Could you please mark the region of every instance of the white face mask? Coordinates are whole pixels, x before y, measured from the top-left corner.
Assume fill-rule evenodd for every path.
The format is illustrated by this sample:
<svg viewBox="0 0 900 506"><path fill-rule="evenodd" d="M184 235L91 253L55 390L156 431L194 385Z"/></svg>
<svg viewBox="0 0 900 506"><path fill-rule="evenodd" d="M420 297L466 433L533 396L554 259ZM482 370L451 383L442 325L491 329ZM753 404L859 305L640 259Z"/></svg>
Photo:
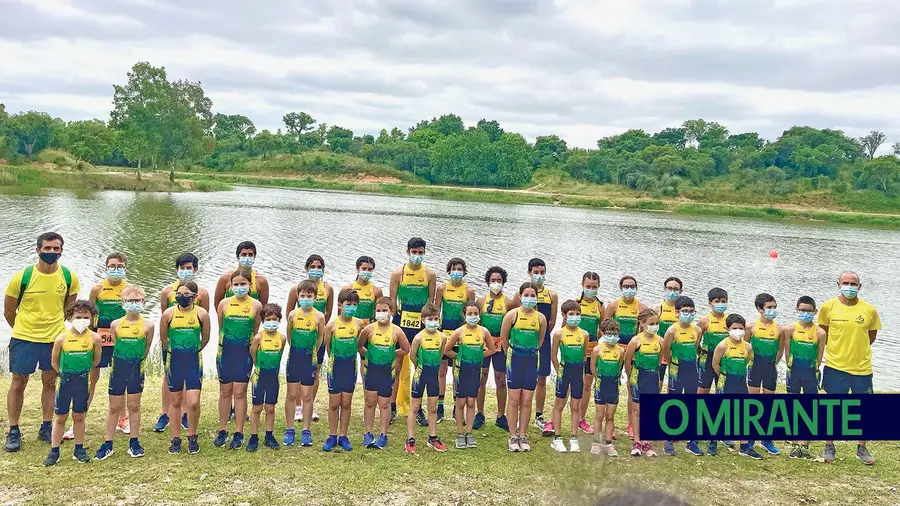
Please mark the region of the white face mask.
<svg viewBox="0 0 900 506"><path fill-rule="evenodd" d="M503 284L498 282L494 282L489 285L490 290L494 295L498 294L502 291L503 287Z"/></svg>
<svg viewBox="0 0 900 506"><path fill-rule="evenodd" d="M659 325L648 325L646 328L648 332L652 334L656 334L657 333L659 329Z"/></svg>
<svg viewBox="0 0 900 506"><path fill-rule="evenodd" d="M83 333L90 325L91 320L88 318L76 318L72 320L72 327L79 333Z"/></svg>
<svg viewBox="0 0 900 506"><path fill-rule="evenodd" d="M730 330L729 331L729 337L734 341L739 341L744 339L745 335L745 331L742 329L732 329Z"/></svg>
<svg viewBox="0 0 900 506"><path fill-rule="evenodd" d="M380 323L384 323L388 322L390 317L390 313L388 312L376 312L375 315L376 320Z"/></svg>

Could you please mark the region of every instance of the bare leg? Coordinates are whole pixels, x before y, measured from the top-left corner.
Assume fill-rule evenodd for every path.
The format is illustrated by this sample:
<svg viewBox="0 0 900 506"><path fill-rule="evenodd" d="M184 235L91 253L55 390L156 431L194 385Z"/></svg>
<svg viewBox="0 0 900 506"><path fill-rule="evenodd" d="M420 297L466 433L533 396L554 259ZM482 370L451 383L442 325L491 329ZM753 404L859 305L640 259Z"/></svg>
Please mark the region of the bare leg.
<svg viewBox="0 0 900 506"><path fill-rule="evenodd" d="M178 392L170 392L169 401L169 414L171 434L173 438L180 437L182 428L180 421L182 417L185 392L183 390Z"/></svg>
<svg viewBox="0 0 900 506"><path fill-rule="evenodd" d="M381 434L387 434L389 430L389 427L391 415L390 397L382 397L378 396L377 400L380 412L380 424Z"/></svg>
<svg viewBox="0 0 900 506"><path fill-rule="evenodd" d="M509 402L507 408L507 414L510 430L510 434L514 436L518 434L517 427L519 424L519 413L521 409L520 405L522 394L522 389L509 389Z"/></svg>
<svg viewBox="0 0 900 506"><path fill-rule="evenodd" d="M142 394L138 393L139 394L129 394L126 399L130 428L130 438L138 438L140 433L141 423L141 404ZM118 415L122 413L123 409L120 407L118 412L113 414ZM113 425L113 431L116 429Z"/></svg>
<svg viewBox="0 0 900 506"><path fill-rule="evenodd" d="M220 431L226 431L232 405L232 401L234 394L233 383L219 383L218 411L219 427Z"/></svg>
<svg viewBox="0 0 900 506"><path fill-rule="evenodd" d="M581 419L581 409L582 399L570 399L570 415L571 434L574 438L577 434L578 425Z"/></svg>
<svg viewBox="0 0 900 506"><path fill-rule="evenodd" d="M413 438L415 435L415 415L418 410L421 406L422 398L411 398L409 414L407 416L407 432L408 438Z"/></svg>
<svg viewBox="0 0 900 506"><path fill-rule="evenodd" d="M438 383L439 396L446 397L446 380L448 368L448 361L443 359L442 359L439 366Z"/></svg>
<svg viewBox="0 0 900 506"><path fill-rule="evenodd" d="M266 431L271 433L274 429L275 419L275 404L265 404L264 407L266 414Z"/></svg>
<svg viewBox="0 0 900 506"><path fill-rule="evenodd" d="M42 421L49 421L53 419L55 399L56 381L58 376L56 372L51 370L52 371L42 371L41 380L42 378L42 394L41 398L42 404ZM21 411L22 402L20 401L18 406Z"/></svg>
<svg viewBox="0 0 900 506"><path fill-rule="evenodd" d="M185 392L185 406L188 417L188 436L197 436L200 411L200 390L189 390Z"/></svg>
<svg viewBox="0 0 900 506"><path fill-rule="evenodd" d="M100 367L93 367L89 373L89 388L88 403L88 407L90 407L92 403L97 383L99 379L100 373ZM74 415L73 418L74 421Z"/></svg>
<svg viewBox="0 0 900 506"><path fill-rule="evenodd" d="M429 436L434 437L436 436L437 414L437 397L433 396L429 396L427 400L428 414L429 432Z"/></svg>
<svg viewBox="0 0 900 506"><path fill-rule="evenodd" d="M498 417L506 412L507 396L508 394L506 377L505 373L495 373L495 384L497 400L497 409Z"/></svg>
<svg viewBox="0 0 900 506"><path fill-rule="evenodd" d="M539 376L537 382L536 388L533 394L535 400L535 404L536 412L544 413L546 397L546 392L547 376ZM530 419L530 412L529 417Z"/></svg>
<svg viewBox="0 0 900 506"><path fill-rule="evenodd" d="M29 375L23 375L13 374L7 396L7 404L8 418L11 426L18 426L19 420L23 406L24 396L24 392L29 380Z"/></svg>
<svg viewBox="0 0 900 506"><path fill-rule="evenodd" d="M641 443L639 427L640 421L640 403L632 403L632 425L634 436L634 443Z"/></svg>
<svg viewBox="0 0 900 506"><path fill-rule="evenodd" d="M611 442L613 438L615 427L615 413L617 408L617 404L608 404L606 410L605 419L606 417L606 425L605 430L606 436L606 441Z"/></svg>
<svg viewBox="0 0 900 506"><path fill-rule="evenodd" d="M592 398L591 397L593 382L593 375L584 375L583 378L582 401ZM577 414L578 422L586 419L586 414L588 406L588 402L579 402L579 410Z"/></svg>
<svg viewBox="0 0 900 506"><path fill-rule="evenodd" d="M54 418L51 435L51 448L57 448L61 445L62 437L66 430L65 426L68 419L68 413L63 415L58 415Z"/></svg>
<svg viewBox="0 0 900 506"><path fill-rule="evenodd" d="M364 425L367 433L373 433L374 427L375 410L377 403L378 396L376 391L365 390L364 401L365 399L364 412Z"/></svg>
<svg viewBox="0 0 900 506"><path fill-rule="evenodd" d="M353 396L353 392L341 393L340 416L340 429L339 436L347 436L351 414L351 409Z"/></svg>
<svg viewBox="0 0 900 506"><path fill-rule="evenodd" d="M109 398L109 404L105 429L105 441L112 441L114 437L116 427L118 420L118 413L121 411L122 407L125 403L125 395L111 396Z"/></svg>
<svg viewBox="0 0 900 506"><path fill-rule="evenodd" d="M519 423L519 434L522 438L526 436L532 410L532 400L534 396L534 391L522 389L521 392L521 397ZM514 429L511 425L510 430Z"/></svg>
<svg viewBox="0 0 900 506"><path fill-rule="evenodd" d="M73 411L72 416L73 420L74 440L75 445L84 445L85 425L85 413L74 413Z"/></svg>
<svg viewBox="0 0 900 506"><path fill-rule="evenodd" d="M170 410L170 393L165 375L163 375L161 386L161 414L168 414ZM170 419L171 422L171 416Z"/></svg>
<svg viewBox="0 0 900 506"><path fill-rule="evenodd" d="M455 399L455 417L457 429L457 432L461 434L464 433L463 424L464 419L464 415L465 399L457 397ZM468 427L472 427L469 424Z"/></svg>
<svg viewBox="0 0 900 506"><path fill-rule="evenodd" d="M250 435L258 435L259 429L259 423L261 414L263 409L263 405L254 405L251 412L250 429Z"/></svg>
<svg viewBox="0 0 900 506"><path fill-rule="evenodd" d="M341 399L343 394L329 394L329 405L328 416L329 434L332 435L337 435L338 427L341 416Z"/></svg>
<svg viewBox="0 0 900 506"><path fill-rule="evenodd" d="M490 368L481 368L480 383L477 399L477 411L483 413L484 409L486 392L486 387L488 376L489 376Z"/></svg>
<svg viewBox="0 0 900 506"><path fill-rule="evenodd" d="M294 430L294 414L300 391L300 385L298 381L293 383L287 383L287 389L285 401L285 413L286 419L285 421L287 430Z"/></svg>
<svg viewBox="0 0 900 506"><path fill-rule="evenodd" d="M603 428L605 419L606 421L607 404L595 404L595 417L593 427L594 431L593 438L593 442L605 443Z"/></svg>
<svg viewBox="0 0 900 506"><path fill-rule="evenodd" d="M310 386L305 386L301 384L300 388L301 406L304 418L302 423L303 423L303 430L310 430L312 419L312 414L314 406L315 384Z"/></svg>
<svg viewBox="0 0 900 506"><path fill-rule="evenodd" d="M474 425L474 421L476 402L476 398L469 397L464 399L466 425L470 433Z"/></svg>
<svg viewBox="0 0 900 506"><path fill-rule="evenodd" d="M561 421L562 413L565 407L567 399L565 398L559 398L557 397L554 402L553 409L551 417L551 422L556 432L556 435L561 435Z"/></svg>
<svg viewBox="0 0 900 506"><path fill-rule="evenodd" d="M233 394L235 415L236 432L240 432L243 433L246 419L248 405L247 404L247 399L248 383L232 383Z"/></svg>

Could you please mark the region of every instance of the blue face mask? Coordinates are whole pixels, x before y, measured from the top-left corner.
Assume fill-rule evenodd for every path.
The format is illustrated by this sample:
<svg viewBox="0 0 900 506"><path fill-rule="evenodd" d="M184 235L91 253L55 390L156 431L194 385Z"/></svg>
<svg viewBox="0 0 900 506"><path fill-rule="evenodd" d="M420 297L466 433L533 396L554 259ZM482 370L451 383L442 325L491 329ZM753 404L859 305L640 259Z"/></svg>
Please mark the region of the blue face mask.
<svg viewBox="0 0 900 506"><path fill-rule="evenodd" d="M543 285L547 277L543 274L533 274L532 277L532 282L539 286Z"/></svg>
<svg viewBox="0 0 900 506"><path fill-rule="evenodd" d="M798 315L800 321L806 324L812 323L815 316L815 312L805 311L801 311Z"/></svg>
<svg viewBox="0 0 900 506"><path fill-rule="evenodd" d="M177 277L182 281L189 281L194 279L195 275L195 271L192 269L178 269L177 273Z"/></svg>
<svg viewBox="0 0 900 506"><path fill-rule="evenodd" d="M369 281L372 277L374 272L370 271L359 271L358 274L359 279L366 281Z"/></svg>
<svg viewBox="0 0 900 506"><path fill-rule="evenodd" d="M676 291L667 290L665 296L667 300L671 302L672 301L676 300L681 294L680 292Z"/></svg>
<svg viewBox="0 0 900 506"><path fill-rule="evenodd" d="M608 345L614 345L618 343L619 341L619 336L614 334L610 334L606 335L603 335L600 339L601 342Z"/></svg>
<svg viewBox="0 0 900 506"><path fill-rule="evenodd" d="M623 288L622 287L621 292L624 298L629 298L627 299L633 298L636 296L637 292L637 288Z"/></svg>
<svg viewBox="0 0 900 506"><path fill-rule="evenodd" d="M532 309L536 307L537 301L537 297L531 297L523 296L521 299L522 308L523 307L527 309Z"/></svg>
<svg viewBox="0 0 900 506"><path fill-rule="evenodd" d="M595 298L597 294L598 290L596 289L589 289L585 288L584 290L583 288L583 295L586 297L591 298Z"/></svg>
<svg viewBox="0 0 900 506"><path fill-rule="evenodd" d="M342 314L347 317L354 317L357 311L357 305L347 304L345 304L343 308Z"/></svg>
<svg viewBox="0 0 900 506"><path fill-rule="evenodd" d="M298 307L304 308L308 308L313 306L314 300L313 298L309 298L305 297L303 298L298 298L297 305L298 303Z"/></svg>
<svg viewBox="0 0 900 506"><path fill-rule="evenodd" d="M247 285L241 285L239 286L231 286L231 290L234 295L238 297L243 297L249 295L250 287Z"/></svg>
<svg viewBox="0 0 900 506"><path fill-rule="evenodd" d="M425 320L425 328L429 331L433 332L439 329L440 323L438 320Z"/></svg>
<svg viewBox="0 0 900 506"><path fill-rule="evenodd" d="M777 317L778 311L777 313L777 309L765 309L763 312L764 317L769 320L773 320Z"/></svg>
<svg viewBox="0 0 900 506"><path fill-rule="evenodd" d="M38 254L38 255L41 260L46 263L51 265L57 262L60 257L60 253L46 252L42 252Z"/></svg>
<svg viewBox="0 0 900 506"><path fill-rule="evenodd" d="M694 312L681 311L680 313L679 311L679 319L681 323L685 323L686 324L690 323L694 320L696 313Z"/></svg>
<svg viewBox="0 0 900 506"><path fill-rule="evenodd" d="M424 260L424 255L418 255L410 253L409 255L409 259L412 264L417 265L422 264Z"/></svg>
<svg viewBox="0 0 900 506"><path fill-rule="evenodd" d="M465 275L466 274L462 271L451 271L449 274L450 279L454 281L458 281L462 280Z"/></svg>
<svg viewBox="0 0 900 506"><path fill-rule="evenodd" d="M264 321L262 325L264 329L268 332L274 332L278 330L279 326L279 322L277 321Z"/></svg>
<svg viewBox="0 0 900 506"><path fill-rule="evenodd" d="M576 327L580 324L581 320L581 316L579 315L574 315L572 316L566 316L566 324L569 326Z"/></svg>
<svg viewBox="0 0 900 506"><path fill-rule="evenodd" d="M249 268L253 266L255 262L255 257L239 257L238 260L240 266L243 267Z"/></svg>
<svg viewBox="0 0 900 506"><path fill-rule="evenodd" d="M840 286L840 291L843 296L848 299L855 299L858 295L859 287L846 284Z"/></svg>
<svg viewBox="0 0 900 506"><path fill-rule="evenodd" d="M120 267L116 268L107 268L107 278L115 281L119 280L124 279L126 270L125 267Z"/></svg>
<svg viewBox="0 0 900 506"><path fill-rule="evenodd" d="M315 279L317 280L322 278L324 274L324 269L320 268L312 268L307 270L307 273L310 279Z"/></svg>
<svg viewBox="0 0 900 506"><path fill-rule="evenodd" d="M480 321L480 316L478 315L470 315L465 317L466 323L469 325L477 325Z"/></svg>
<svg viewBox="0 0 900 506"><path fill-rule="evenodd" d="M713 311L720 314L724 314L727 310L728 306L727 303L717 303L713 305Z"/></svg>
<svg viewBox="0 0 900 506"><path fill-rule="evenodd" d="M126 302L127 301L122 303L123 310L127 312L138 313L143 310L143 303L139 301Z"/></svg>

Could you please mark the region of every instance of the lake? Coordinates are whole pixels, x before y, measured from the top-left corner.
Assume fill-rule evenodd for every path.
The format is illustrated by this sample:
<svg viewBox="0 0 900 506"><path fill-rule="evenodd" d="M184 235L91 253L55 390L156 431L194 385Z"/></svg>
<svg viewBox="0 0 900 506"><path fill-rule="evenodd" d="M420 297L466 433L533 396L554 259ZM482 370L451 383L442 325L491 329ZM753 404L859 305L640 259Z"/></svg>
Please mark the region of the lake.
<svg viewBox="0 0 900 506"><path fill-rule="evenodd" d="M730 311L754 318L753 299L758 292L771 292L779 302L781 323L795 321L794 304L800 295L812 295L819 304L837 294L836 280L841 270L859 271L863 282L861 297L877 307L884 325L873 348L875 389L900 390L900 319L894 311L900 301L900 235L896 232L789 222L769 222L735 218L690 217L664 213L574 209L542 206L487 204L361 194L238 187L234 191L211 193L153 194L114 191L79 193L52 189L47 196L0 195L0 281L5 286L14 273L36 259L34 241L41 232L54 230L67 240L61 262L81 276L83 297L87 297L91 285L105 275L104 258L114 250L128 255L128 279L147 290L150 316L158 319L160 290L175 280L174 258L191 250L201 259L198 282L212 293L219 274L236 267L235 246L242 240L253 240L260 251L255 267L270 279L271 301L284 304L291 285L305 278L303 265L307 256L316 252L326 259L325 279L339 288L355 278L355 259L362 254L373 256L377 264L373 281L386 289L391 271L406 261L405 245L410 236L422 236L428 243L425 262L436 269L439 281L447 279L445 267L448 258L459 255L469 263L468 279L480 296L487 291L482 275L489 266L500 265L509 271L508 296L527 278L527 261L538 256L548 262L547 285L560 293L560 303L579 294L582 274L589 270L600 273L602 299L611 300L618 292L618 278L629 273L639 279L639 298L652 305L663 297L663 279L674 274L685 282L685 294L693 297L701 314L706 311L706 291L717 285L729 291ZM207 370L214 371L215 343L203 351ZM0 345L7 346L11 328L0 322ZM777 262L767 258L773 248L781 253Z"/></svg>

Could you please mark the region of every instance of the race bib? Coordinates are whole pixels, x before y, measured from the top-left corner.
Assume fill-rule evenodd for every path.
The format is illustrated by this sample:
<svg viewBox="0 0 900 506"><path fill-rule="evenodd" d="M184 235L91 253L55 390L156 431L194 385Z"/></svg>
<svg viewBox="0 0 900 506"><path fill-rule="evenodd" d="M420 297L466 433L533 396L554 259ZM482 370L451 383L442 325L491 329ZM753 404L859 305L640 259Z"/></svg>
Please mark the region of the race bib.
<svg viewBox="0 0 900 506"><path fill-rule="evenodd" d="M102 345L105 347L114 345L114 340L110 329L106 328L100 328L95 332L100 336Z"/></svg>
<svg viewBox="0 0 900 506"><path fill-rule="evenodd" d="M502 353L502 339L494 337L494 341L495 349L495 353Z"/></svg>
<svg viewBox="0 0 900 506"><path fill-rule="evenodd" d="M421 328L421 313L417 312L401 311L400 326L404 328L409 328L416 329Z"/></svg>

